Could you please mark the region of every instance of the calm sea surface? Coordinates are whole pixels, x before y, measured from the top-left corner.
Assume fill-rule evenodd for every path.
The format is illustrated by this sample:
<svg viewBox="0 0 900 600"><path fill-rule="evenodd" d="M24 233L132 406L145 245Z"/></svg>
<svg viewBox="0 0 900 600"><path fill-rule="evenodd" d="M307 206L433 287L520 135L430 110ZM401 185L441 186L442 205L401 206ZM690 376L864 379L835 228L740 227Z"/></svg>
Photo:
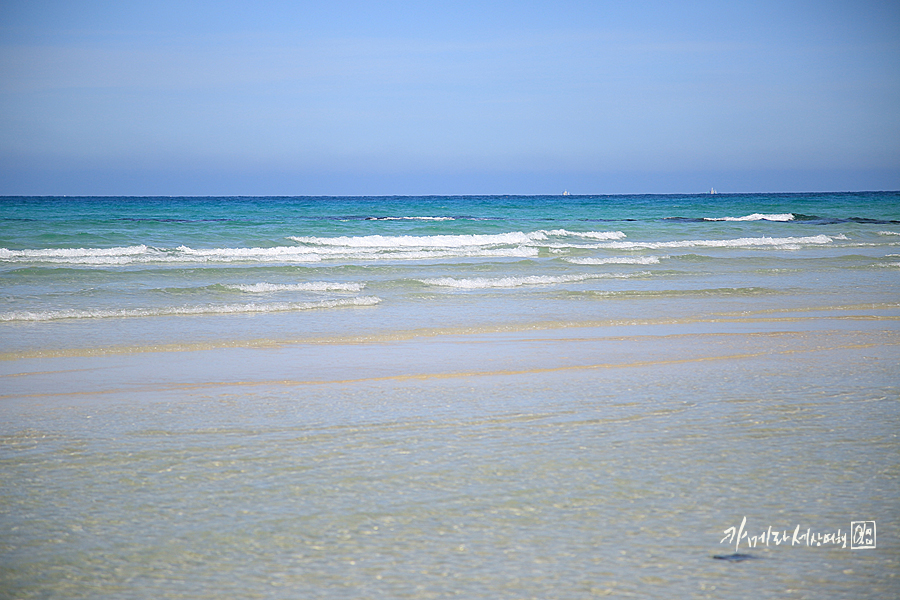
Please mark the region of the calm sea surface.
<svg viewBox="0 0 900 600"><path fill-rule="evenodd" d="M882 598L900 596L900 193L754 195L224 198L0 198L0 598L584 598L602 595L669 598Z"/></svg>

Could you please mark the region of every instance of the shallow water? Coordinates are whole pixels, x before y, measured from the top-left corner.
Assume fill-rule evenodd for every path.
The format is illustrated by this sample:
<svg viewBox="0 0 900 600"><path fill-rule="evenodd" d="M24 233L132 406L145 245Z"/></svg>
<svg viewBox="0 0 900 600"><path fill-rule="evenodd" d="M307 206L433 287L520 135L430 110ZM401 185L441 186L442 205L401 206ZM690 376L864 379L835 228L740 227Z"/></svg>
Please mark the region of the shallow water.
<svg viewBox="0 0 900 600"><path fill-rule="evenodd" d="M547 199L537 207L527 199L330 199L327 211L305 200L117 201L153 221L116 221L115 200L87 200L73 206L90 227L64 220L67 210L49 200L4 204L4 212L37 220L29 231L5 219L1 236L9 252L72 247L83 226L94 250L131 247L232 249L278 247L287 236L351 237L337 244L345 254L302 266L260 256L185 265L157 260L103 264L94 251L91 264L2 257L5 306L0 365L0 596L14 598L251 598L580 598L593 596L862 598L897 596L900 512L898 345L900 338L895 196L731 197L720 207L701 197L613 198L592 214L588 200ZM615 240L556 233L528 244L461 244L434 236L528 233L558 230L626 234ZM794 533L849 534L851 521L877 522L877 548L850 550L851 541L808 545ZM369 235L428 235L411 252L457 252L451 256L361 256L351 247L377 253ZM749 535L786 530L789 542L722 541L744 518ZM207 228L217 204L242 217L229 233ZM701 222L696 218L810 214L818 219ZM454 216L478 217L465 221L368 220L359 216ZM376 297L372 305L305 307L301 303ZM538 255L516 257L483 255L500 249ZM713 559L738 552L756 558L738 562ZM585 218L619 219L599 228ZM433 209L441 203L461 209L444 214ZM737 239L780 241L718 244Z"/></svg>

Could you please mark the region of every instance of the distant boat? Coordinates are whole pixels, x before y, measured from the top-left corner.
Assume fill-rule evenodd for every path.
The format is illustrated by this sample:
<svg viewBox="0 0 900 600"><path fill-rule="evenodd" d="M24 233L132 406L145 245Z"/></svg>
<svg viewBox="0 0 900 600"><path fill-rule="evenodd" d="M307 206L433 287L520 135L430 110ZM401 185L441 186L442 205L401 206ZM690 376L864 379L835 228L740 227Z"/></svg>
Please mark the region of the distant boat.
<svg viewBox="0 0 900 600"><path fill-rule="evenodd" d="M567 190L563 190L565 191L561 194L564 196L566 196L570 195L568 191Z"/></svg>
<svg viewBox="0 0 900 600"><path fill-rule="evenodd" d="M717 190L716 192L715 188L711 188L709 193L712 194L717 194Z"/></svg>

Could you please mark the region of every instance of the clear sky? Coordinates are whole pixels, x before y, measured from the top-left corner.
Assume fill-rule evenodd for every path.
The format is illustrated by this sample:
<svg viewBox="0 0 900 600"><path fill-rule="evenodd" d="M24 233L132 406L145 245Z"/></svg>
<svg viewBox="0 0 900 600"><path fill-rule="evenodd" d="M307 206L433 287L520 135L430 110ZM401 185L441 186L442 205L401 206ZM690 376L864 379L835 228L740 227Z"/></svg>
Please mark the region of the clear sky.
<svg viewBox="0 0 900 600"><path fill-rule="evenodd" d="M0 5L0 194L265 195L583 193L646 193L799 191L900 189L900 1L744 1L576 2L412 1L191 1L1 0Z"/></svg>

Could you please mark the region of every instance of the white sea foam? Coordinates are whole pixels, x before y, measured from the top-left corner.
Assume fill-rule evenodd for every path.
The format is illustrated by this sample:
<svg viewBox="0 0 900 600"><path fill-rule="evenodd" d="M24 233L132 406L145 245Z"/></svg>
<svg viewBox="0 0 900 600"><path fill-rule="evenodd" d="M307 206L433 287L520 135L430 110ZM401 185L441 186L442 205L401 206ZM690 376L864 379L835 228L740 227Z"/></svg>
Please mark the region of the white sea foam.
<svg viewBox="0 0 900 600"><path fill-rule="evenodd" d="M775 214L765 214L756 213L740 217L718 217L714 218L710 217L704 218L704 220L711 221L756 221L760 220L784 222L794 220L795 216L791 213Z"/></svg>
<svg viewBox="0 0 900 600"><path fill-rule="evenodd" d="M335 308L351 306L369 306L377 304L382 300L373 296L358 297L308 302L249 303L244 304L204 305L134 309L67 309L44 311L13 311L0 313L0 322L31 321L44 321L68 319L90 319L168 316L207 315L252 313L265 313Z"/></svg>
<svg viewBox="0 0 900 600"><path fill-rule="evenodd" d="M460 257L531 257L537 255L539 246L558 245L563 248L573 246L547 240L570 238L585 240L620 240L626 236L621 232L576 232L561 229L552 231L514 232L495 234L471 234L416 236L384 236L380 235L325 237L294 236L287 238L299 244L294 246L235 248L194 248L184 245L173 248L157 248L144 245L107 248L76 248L12 250L0 247L0 262L93 266L108 266L171 263L298 263L317 262L324 260L430 259ZM583 247L582 243L573 247Z"/></svg>
<svg viewBox="0 0 900 600"><path fill-rule="evenodd" d="M564 258L563 260L572 264L587 265L627 264L647 265L660 263L661 258L656 256L647 256L643 257L623 257L593 258L589 257L583 258Z"/></svg>
<svg viewBox="0 0 900 600"><path fill-rule="evenodd" d="M318 254L307 248L292 246L265 248L229 248L195 249L182 245L175 249L163 249L139 245L138 246L103 248L77 248L30 250L11 250L0 247L0 262L23 263L40 263L97 266L109 266L139 264L171 263L274 262L316 262L321 260Z"/></svg>
<svg viewBox="0 0 900 600"><path fill-rule="evenodd" d="M825 235L776 238L768 237L743 238L720 240L691 240L656 242L612 242L596 245L595 248L612 249L654 249L704 247L711 248L737 248L768 247L778 249L799 249L807 245L822 245L831 243L834 239Z"/></svg>
<svg viewBox="0 0 900 600"><path fill-rule="evenodd" d="M878 235L887 236L900 236L900 232L886 231L880 231L879 230Z"/></svg>
<svg viewBox="0 0 900 600"><path fill-rule="evenodd" d="M366 284L354 283L308 282L293 284L275 284L263 282L251 284L224 285L225 288L243 292L256 293L265 293L283 291L313 291L317 292L338 291L357 292L364 288Z"/></svg>
<svg viewBox="0 0 900 600"><path fill-rule="evenodd" d="M483 257L515 257L522 258L538 256L538 249L534 247L520 246L512 248L488 248L475 246L449 249L433 248L381 248L377 249L331 248L324 248L317 250L321 259L363 261L390 260L420 260L450 258Z"/></svg>
<svg viewBox="0 0 900 600"><path fill-rule="evenodd" d="M463 289L510 288L531 285L551 285L578 282L595 279L614 278L624 278L642 275L649 275L649 273L644 272L636 274L613 274L609 273L595 274L581 274L558 276L514 276L494 278L463 278L459 279L450 277L431 278L418 280L421 282L430 285Z"/></svg>
<svg viewBox="0 0 900 600"><path fill-rule="evenodd" d="M250 248L230 248L196 249L181 245L171 254L171 259L175 261L230 262L315 262L321 260L318 254L307 248L291 246L283 246L267 248L254 247Z"/></svg>
<svg viewBox="0 0 900 600"><path fill-rule="evenodd" d="M137 246L102 248L72 248L11 250L4 248L0 248L0 259L11 259L23 257L32 258L71 258L105 256L131 256L143 254L151 250L145 245L135 245Z"/></svg>
<svg viewBox="0 0 900 600"><path fill-rule="evenodd" d="M433 221L450 221L455 220L455 218L446 216L442 217L422 216L403 216L401 217L368 217L367 220L410 220Z"/></svg>
<svg viewBox="0 0 900 600"><path fill-rule="evenodd" d="M421 260L425 259L499 257L524 258L538 256L540 248L547 248L552 252L564 252L569 249L653 249L699 247L775 247L784 249L829 243L836 239L848 239L844 235L776 238L767 237L712 240L641 242L624 241L625 234L617 231L599 231L577 232L560 229L509 233L418 236L388 236L290 237L300 245L269 247L196 249L183 245L173 249L156 248L144 245L108 248L74 248L31 250L13 250L0 248L0 263L28 263L87 266L110 266L143 264L240 263L273 264L318 262L324 260Z"/></svg>
<svg viewBox="0 0 900 600"><path fill-rule="evenodd" d="M598 232L594 231L582 232L575 232L563 229L555 230L542 230L535 233L541 233L547 236L551 236L562 237L569 236L589 239L604 240L609 240L624 239L627 235L620 231Z"/></svg>
<svg viewBox="0 0 900 600"><path fill-rule="evenodd" d="M300 236L291 236L287 239L303 244L315 246L336 246L356 248L441 248L445 249L518 245L532 245L536 242L544 241L551 237L562 237L569 236L599 240L622 239L627 236L621 232L573 232L560 229L558 230L539 230L532 232L512 232L497 234L472 234L413 236L409 235L397 236L384 236L380 235L324 237Z"/></svg>
<svg viewBox="0 0 900 600"><path fill-rule="evenodd" d="M380 235L327 237L293 236L289 238L325 259L377 260L382 259L400 259L407 260L464 257L533 257L538 255L540 247L552 246L557 243L548 241L552 238L574 237L580 239L603 240L615 240L624 238L625 234L621 232L573 232L561 229L552 231L540 230L526 233L521 231L496 234L470 234L415 236L410 235L396 236L386 236ZM570 244L565 247L585 247L583 244Z"/></svg>
<svg viewBox="0 0 900 600"><path fill-rule="evenodd" d="M494 234L443 235L423 236L384 236L380 235L358 236L321 237L301 236L291 236L287 238L300 243L315 246L338 246L348 248L415 248L419 249L430 248L460 248L480 246L516 245L532 243L535 239L543 239L543 233L538 236L521 232L510 232L512 233Z"/></svg>
<svg viewBox="0 0 900 600"><path fill-rule="evenodd" d="M148 259L165 260L165 252L144 245L104 248L72 248L11 250L4 248L0 248L0 261L16 263L21 262L52 263L88 265L118 265L144 261Z"/></svg>

